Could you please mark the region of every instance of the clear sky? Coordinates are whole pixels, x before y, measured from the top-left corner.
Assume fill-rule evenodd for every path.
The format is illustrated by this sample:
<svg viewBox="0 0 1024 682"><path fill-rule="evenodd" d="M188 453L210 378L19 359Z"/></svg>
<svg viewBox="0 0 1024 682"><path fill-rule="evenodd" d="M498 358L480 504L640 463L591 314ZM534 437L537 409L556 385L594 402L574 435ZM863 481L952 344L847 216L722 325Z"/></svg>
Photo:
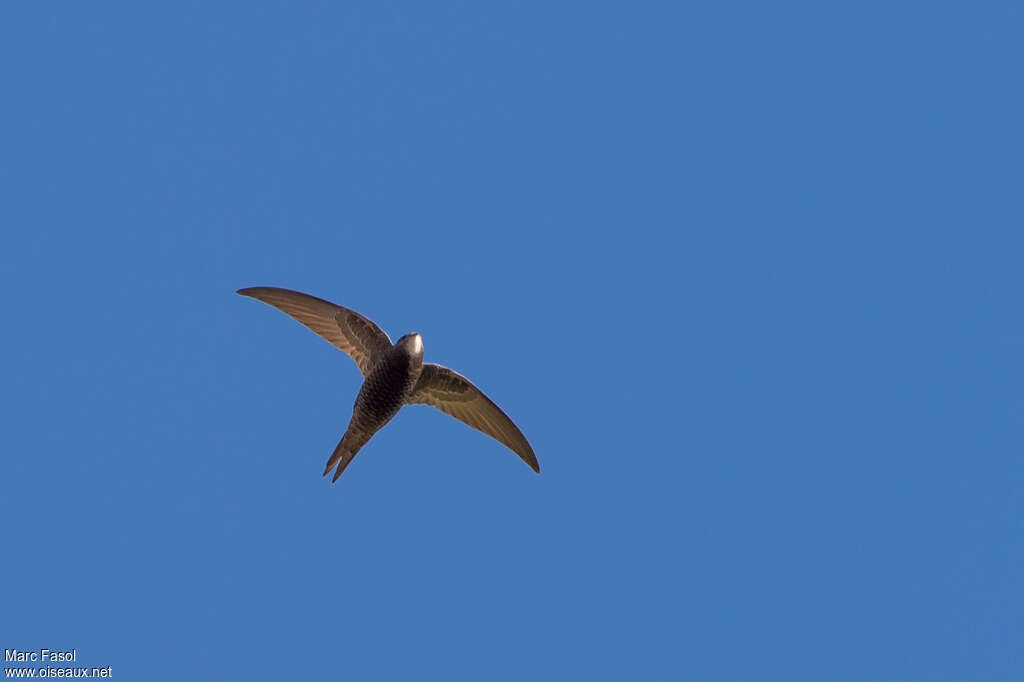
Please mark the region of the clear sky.
<svg viewBox="0 0 1024 682"><path fill-rule="evenodd" d="M323 2L21 2L0 7L0 278L4 294L0 370L3 547L0 649L77 648L79 665L110 666L116 679L549 679L1021 679L1024 675L1024 426L1022 6L1018 3L409 3ZM335 486L320 471L346 426L361 379L354 362L281 313L233 292L254 284L296 288L363 312L393 336L420 331L428 359L467 374L514 418L531 441L542 466L539 477L504 447L429 407L408 407L362 451Z"/></svg>

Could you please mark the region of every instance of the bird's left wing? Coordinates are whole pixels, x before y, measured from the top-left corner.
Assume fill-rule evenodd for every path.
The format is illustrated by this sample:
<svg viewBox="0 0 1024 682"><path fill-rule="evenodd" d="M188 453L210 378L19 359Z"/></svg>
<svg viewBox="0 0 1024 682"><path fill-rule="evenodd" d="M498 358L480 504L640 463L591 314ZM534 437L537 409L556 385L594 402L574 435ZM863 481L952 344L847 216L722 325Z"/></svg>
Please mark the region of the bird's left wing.
<svg viewBox="0 0 1024 682"><path fill-rule="evenodd" d="M290 290L272 287L252 287L238 290L238 294L254 298L270 305L289 315L350 356L355 361L364 377L368 374L378 359L393 345L386 333L370 320L356 312L310 295Z"/></svg>
<svg viewBox="0 0 1024 682"><path fill-rule="evenodd" d="M525 461L535 472L539 473L539 465L532 448L523 434L507 415L470 381L453 370L431 363L426 363L416 386L406 402L412 404L428 404L497 440L511 449Z"/></svg>

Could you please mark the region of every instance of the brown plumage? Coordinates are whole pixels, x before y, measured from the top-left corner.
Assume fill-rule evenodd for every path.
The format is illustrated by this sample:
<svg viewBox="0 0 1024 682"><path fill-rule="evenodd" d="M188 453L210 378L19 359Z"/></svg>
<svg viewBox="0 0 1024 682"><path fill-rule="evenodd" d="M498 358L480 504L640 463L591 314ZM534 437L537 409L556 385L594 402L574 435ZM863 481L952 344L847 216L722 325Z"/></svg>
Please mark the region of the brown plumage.
<svg viewBox="0 0 1024 682"><path fill-rule="evenodd" d="M429 404L506 445L539 474L539 464L527 439L507 415L467 379L450 369L431 363L423 363L422 337L416 333L407 334L393 344L387 334L369 319L351 310L300 292L270 287L251 287L236 292L264 302L286 313L353 358L365 378L358 394L349 426L327 463L324 476L336 467L335 482L361 448L407 404Z"/></svg>

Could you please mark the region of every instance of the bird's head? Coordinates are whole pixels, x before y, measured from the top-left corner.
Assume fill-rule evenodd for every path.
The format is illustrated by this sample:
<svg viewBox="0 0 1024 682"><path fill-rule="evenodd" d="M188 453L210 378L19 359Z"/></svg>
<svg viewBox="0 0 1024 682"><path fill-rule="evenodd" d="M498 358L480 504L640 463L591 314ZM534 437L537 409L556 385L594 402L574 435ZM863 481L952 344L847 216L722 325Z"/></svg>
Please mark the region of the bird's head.
<svg viewBox="0 0 1024 682"><path fill-rule="evenodd" d="M422 359L423 353L423 345L421 335L417 333L408 333L400 338L395 344L396 347L402 349L411 356Z"/></svg>

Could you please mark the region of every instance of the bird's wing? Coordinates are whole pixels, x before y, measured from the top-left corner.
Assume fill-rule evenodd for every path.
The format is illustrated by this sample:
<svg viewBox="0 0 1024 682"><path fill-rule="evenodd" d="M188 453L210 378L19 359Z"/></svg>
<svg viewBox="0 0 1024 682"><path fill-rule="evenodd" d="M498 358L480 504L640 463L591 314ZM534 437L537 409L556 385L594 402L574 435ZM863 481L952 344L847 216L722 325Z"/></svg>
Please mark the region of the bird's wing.
<svg viewBox="0 0 1024 682"><path fill-rule="evenodd" d="M428 404L497 440L511 449L525 461L535 472L539 473L539 466L536 456L524 435L506 414L469 380L452 370L432 363L423 365L422 375L406 403L415 404Z"/></svg>
<svg viewBox="0 0 1024 682"><path fill-rule="evenodd" d="M355 361L365 378L379 357L391 347L392 343L388 335L369 319L356 312L315 297L295 291L272 287L252 287L238 290L238 294L254 298L270 305L289 315L350 356Z"/></svg>

